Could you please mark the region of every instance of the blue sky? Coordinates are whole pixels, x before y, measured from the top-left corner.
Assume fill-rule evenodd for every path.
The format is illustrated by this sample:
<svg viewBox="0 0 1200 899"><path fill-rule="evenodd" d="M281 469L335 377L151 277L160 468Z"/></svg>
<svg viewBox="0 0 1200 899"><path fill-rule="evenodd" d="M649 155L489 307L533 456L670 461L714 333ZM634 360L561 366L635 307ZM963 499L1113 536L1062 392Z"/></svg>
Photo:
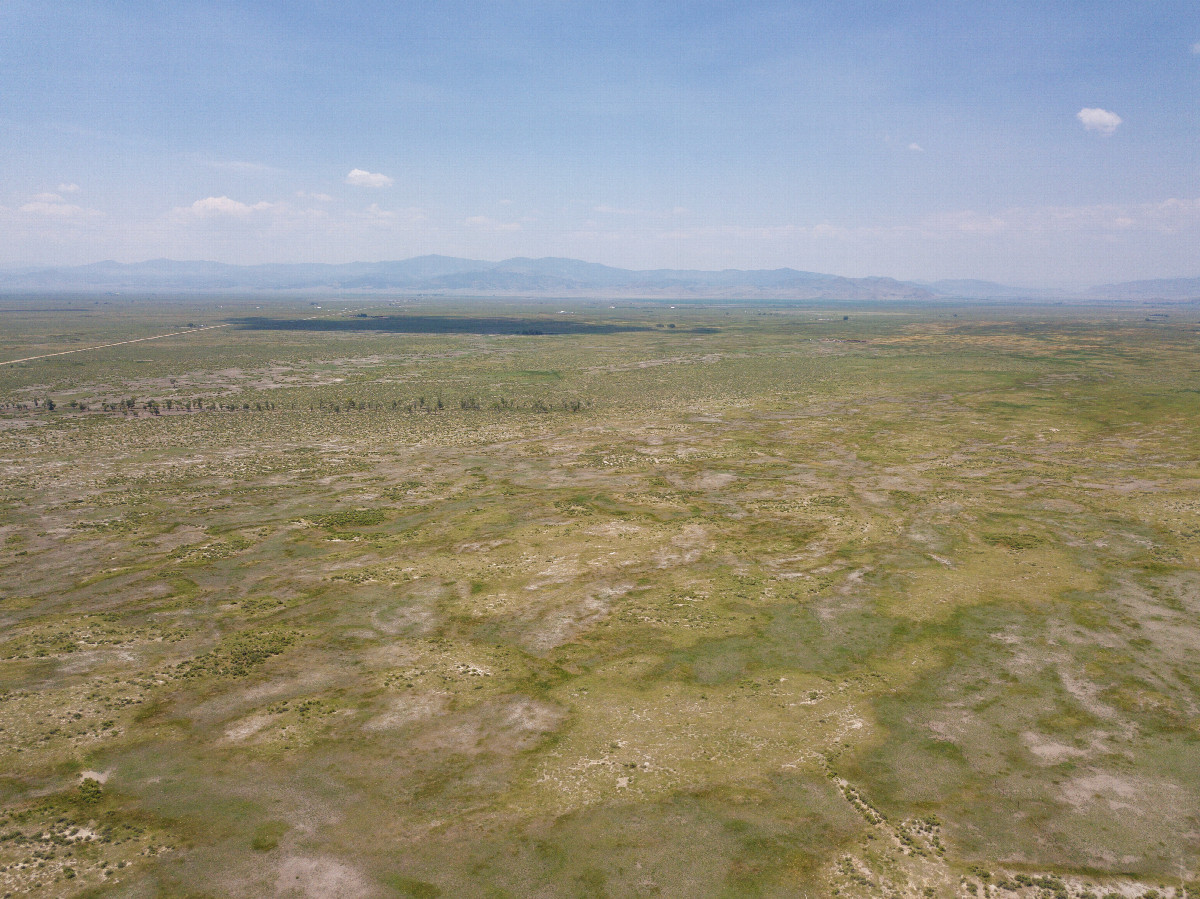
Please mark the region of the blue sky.
<svg viewBox="0 0 1200 899"><path fill-rule="evenodd" d="M998 2L503 2L343 3L41 2L0 3L0 265L59 264L168 257L245 263L398 259L430 252L486 258L562 255L629 267L793 268L906 278L978 277L1025 284L1061 284L1200 274L1200 5L1192 0Z"/></svg>

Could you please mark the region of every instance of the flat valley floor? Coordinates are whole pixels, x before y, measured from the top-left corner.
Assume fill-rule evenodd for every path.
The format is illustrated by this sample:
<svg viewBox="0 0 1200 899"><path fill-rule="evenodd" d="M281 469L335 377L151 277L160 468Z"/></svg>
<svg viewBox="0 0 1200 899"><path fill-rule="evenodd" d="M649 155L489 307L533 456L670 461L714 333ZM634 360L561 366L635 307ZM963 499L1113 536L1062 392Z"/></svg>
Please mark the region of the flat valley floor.
<svg viewBox="0 0 1200 899"><path fill-rule="evenodd" d="M215 298L0 298L0 361L46 357L0 367L0 894L16 896L575 897L1197 897L1200 885L1200 308L677 303ZM161 334L161 339L66 352Z"/></svg>

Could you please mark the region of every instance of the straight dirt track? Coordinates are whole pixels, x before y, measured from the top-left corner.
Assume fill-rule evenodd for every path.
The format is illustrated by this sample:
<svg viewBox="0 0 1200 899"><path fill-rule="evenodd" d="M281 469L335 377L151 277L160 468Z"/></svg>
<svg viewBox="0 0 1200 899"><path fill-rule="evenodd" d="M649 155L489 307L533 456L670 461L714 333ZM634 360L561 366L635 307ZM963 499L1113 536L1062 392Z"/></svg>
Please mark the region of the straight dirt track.
<svg viewBox="0 0 1200 899"><path fill-rule="evenodd" d="M0 365L16 364L65 355L95 350L140 342L160 339L230 326L230 323L189 329L184 331L146 337L87 347L12 360L2 361Z"/></svg>

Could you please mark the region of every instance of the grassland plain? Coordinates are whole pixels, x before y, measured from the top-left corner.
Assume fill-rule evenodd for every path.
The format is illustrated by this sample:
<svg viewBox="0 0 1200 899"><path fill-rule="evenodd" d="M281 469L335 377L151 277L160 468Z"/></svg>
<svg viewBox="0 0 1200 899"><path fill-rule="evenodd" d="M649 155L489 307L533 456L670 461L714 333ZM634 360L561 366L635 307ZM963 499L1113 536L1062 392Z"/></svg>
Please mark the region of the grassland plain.
<svg viewBox="0 0 1200 899"><path fill-rule="evenodd" d="M1107 308L522 304L441 305L419 301L65 298L0 301L0 362L193 328L184 335L0 367L0 894L47 896L509 896L1200 897L1200 331L1194 306L1149 322L1143 310Z"/></svg>

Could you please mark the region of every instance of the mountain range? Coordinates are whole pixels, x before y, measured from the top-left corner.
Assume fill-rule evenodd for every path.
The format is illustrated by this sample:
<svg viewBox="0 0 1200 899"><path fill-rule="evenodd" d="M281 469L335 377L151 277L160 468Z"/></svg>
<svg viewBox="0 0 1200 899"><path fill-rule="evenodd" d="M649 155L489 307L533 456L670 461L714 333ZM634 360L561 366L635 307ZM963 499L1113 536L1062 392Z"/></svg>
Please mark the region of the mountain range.
<svg viewBox="0 0 1200 899"><path fill-rule="evenodd" d="M398 261L337 264L269 264L244 266L202 261L154 260L128 264L109 261L73 267L34 267L0 270L0 292L209 292L239 290L264 291L384 291L457 295L592 295L673 298L899 300L1028 298L1032 299L1179 300L1200 299L1200 278L1166 279L1110 284L1076 292L1023 288L976 280L908 282L882 277L852 278L785 268L766 270L630 270L565 258L514 258L498 262L432 255Z"/></svg>

